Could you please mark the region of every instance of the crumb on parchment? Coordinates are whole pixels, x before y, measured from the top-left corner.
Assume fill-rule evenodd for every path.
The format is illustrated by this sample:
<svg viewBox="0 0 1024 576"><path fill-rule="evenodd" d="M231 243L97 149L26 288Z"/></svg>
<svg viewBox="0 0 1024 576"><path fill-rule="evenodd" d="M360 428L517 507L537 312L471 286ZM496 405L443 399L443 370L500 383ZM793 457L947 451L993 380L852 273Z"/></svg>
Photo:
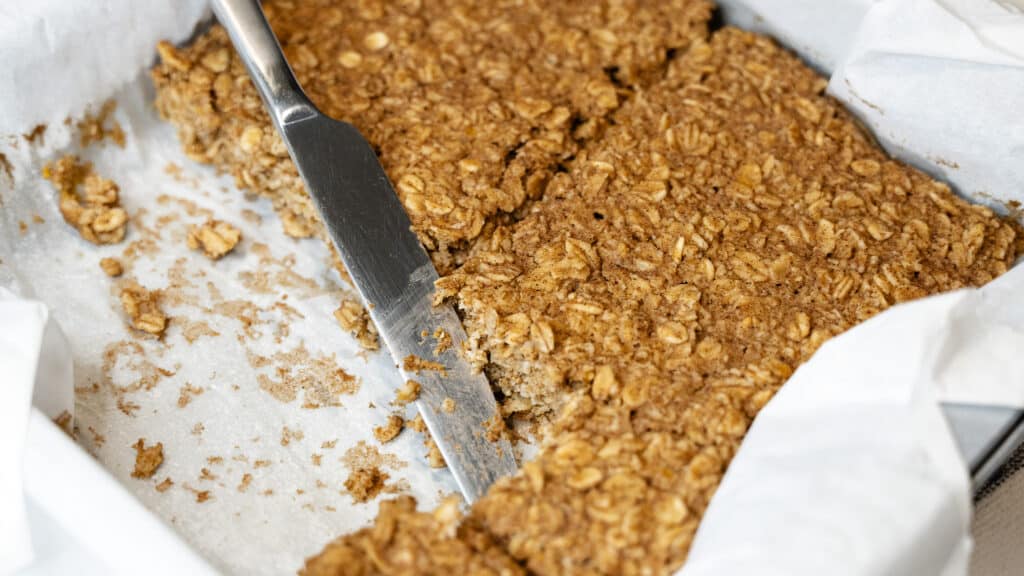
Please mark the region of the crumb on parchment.
<svg viewBox="0 0 1024 576"><path fill-rule="evenodd" d="M159 292L146 289L136 282L132 281L126 283L122 288L120 295L122 306L130 321L131 326L137 330L150 334L159 338L163 335L169 320L159 306Z"/></svg>
<svg viewBox="0 0 1024 576"><path fill-rule="evenodd" d="M96 114L86 113L82 119L76 123L80 137L80 144L83 148L92 144L108 139L115 143L119 148L124 148L126 143L125 133L118 121L112 117L117 105L116 100L110 99L103 103Z"/></svg>
<svg viewBox="0 0 1024 576"><path fill-rule="evenodd" d="M51 182L59 194L59 209L65 221L77 229L82 238L94 244L117 244L125 238L128 215L120 206L119 187L111 180L103 178L94 173L91 163L82 163L75 155L68 155L45 165L42 172L43 177Z"/></svg>
<svg viewBox="0 0 1024 576"><path fill-rule="evenodd" d="M375 427L373 433L378 442L382 444L388 443L397 437L403 429L405 424L404 418L398 414L390 414L385 425Z"/></svg>
<svg viewBox="0 0 1024 576"><path fill-rule="evenodd" d="M118 277L122 275L124 270L121 261L115 258L105 257L100 260L99 265L106 275L110 277Z"/></svg>
<svg viewBox="0 0 1024 576"><path fill-rule="evenodd" d="M422 387L420 383L414 380L406 380L404 384L396 390L395 397L393 403L397 405L405 405L415 401L419 398L420 392Z"/></svg>
<svg viewBox="0 0 1024 576"><path fill-rule="evenodd" d="M134 468L131 474L133 478L146 479L151 478L163 462L164 458L163 451L163 445L159 442L146 448L145 441L143 438L139 438L136 443L132 446L136 452L136 458Z"/></svg>
<svg viewBox="0 0 1024 576"><path fill-rule="evenodd" d="M344 484L346 489L356 503L364 503L374 498L385 488L386 482L390 476L375 466L371 466L364 468L359 468L351 472Z"/></svg>
<svg viewBox="0 0 1024 576"><path fill-rule="evenodd" d="M188 233L187 240L188 247L193 250L200 250L208 257L213 260L218 260L234 250L241 239L241 233L239 229L226 221L211 219L201 225L191 227Z"/></svg>

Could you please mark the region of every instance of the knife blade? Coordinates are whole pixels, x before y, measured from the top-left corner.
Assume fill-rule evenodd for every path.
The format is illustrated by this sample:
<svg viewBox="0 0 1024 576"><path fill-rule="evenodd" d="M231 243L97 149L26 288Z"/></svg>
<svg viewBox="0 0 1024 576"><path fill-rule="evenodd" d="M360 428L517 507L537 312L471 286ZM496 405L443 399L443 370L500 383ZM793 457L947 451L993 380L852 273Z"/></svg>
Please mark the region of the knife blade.
<svg viewBox="0 0 1024 576"><path fill-rule="evenodd" d="M385 344L406 379L418 382L421 390L416 405L468 503L476 501L497 478L514 473L516 465L510 443L504 439L492 442L485 437L485 423L497 414L497 404L487 379L460 356L466 334L452 306L432 306L434 284L439 275L412 229L408 217L371 146L353 125L332 119L319 111L303 92L286 61L257 0L215 0L213 4L215 14L228 33L247 68L305 184L324 225ZM440 330L450 338L452 344L436 355L433 334ZM424 365L434 367L416 370Z"/></svg>

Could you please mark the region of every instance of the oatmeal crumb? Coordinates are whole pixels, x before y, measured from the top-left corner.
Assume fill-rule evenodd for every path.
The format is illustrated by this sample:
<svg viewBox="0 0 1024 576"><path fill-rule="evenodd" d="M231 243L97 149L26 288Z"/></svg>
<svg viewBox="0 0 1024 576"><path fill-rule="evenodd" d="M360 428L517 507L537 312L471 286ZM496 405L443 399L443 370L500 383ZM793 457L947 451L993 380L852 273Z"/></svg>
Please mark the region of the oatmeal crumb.
<svg viewBox="0 0 1024 576"><path fill-rule="evenodd" d="M180 388L177 403L178 408L183 408L187 406L194 397L204 393L204 389L199 387L194 386L189 383L187 383Z"/></svg>
<svg viewBox="0 0 1024 576"><path fill-rule="evenodd" d="M73 418L71 414L68 410L64 410L52 421L66 434L71 437L74 437L73 428Z"/></svg>
<svg viewBox="0 0 1024 576"><path fill-rule="evenodd" d="M301 430L295 429L291 429L285 426L282 429L280 441L281 446L288 446L293 441L299 441L304 438L304 434Z"/></svg>
<svg viewBox="0 0 1024 576"><path fill-rule="evenodd" d="M452 347L452 338L443 328L436 328L432 335L436 342L436 345L433 352L435 356L439 356Z"/></svg>
<svg viewBox="0 0 1024 576"><path fill-rule="evenodd" d="M401 432L404 426L404 418L398 414L393 414L388 417L387 424L375 427L373 431L375 438L382 444L388 443L397 437Z"/></svg>
<svg viewBox="0 0 1024 576"><path fill-rule="evenodd" d="M99 264L102 270L110 277L117 277L123 275L123 267L119 259L106 257L100 260Z"/></svg>
<svg viewBox="0 0 1024 576"><path fill-rule="evenodd" d="M397 405L405 405L415 401L418 399L421 389L421 384L414 380L407 380L396 392L393 403Z"/></svg>
<svg viewBox="0 0 1024 576"><path fill-rule="evenodd" d="M387 473L374 466L375 467L361 468L352 471L344 484L346 489L356 503L364 503L374 498L384 489L386 482L390 477Z"/></svg>
<svg viewBox="0 0 1024 576"><path fill-rule="evenodd" d="M441 410L446 413L453 413L456 408L456 402L451 398L445 398L441 405Z"/></svg>
<svg viewBox="0 0 1024 576"><path fill-rule="evenodd" d="M233 250L241 240L241 232L231 224L220 220L211 219L200 226L193 226L189 231L187 238L187 246L193 250L202 250L206 256L213 260L218 260Z"/></svg>
<svg viewBox="0 0 1024 576"><path fill-rule="evenodd" d="M365 350L373 351L379 349L379 342L377 332L366 310L356 299L346 296L342 300L338 308L334 311L334 315L340 327L353 335Z"/></svg>
<svg viewBox="0 0 1024 576"><path fill-rule="evenodd" d="M117 120L112 117L117 104L112 98L104 103L97 114L86 113L83 118L77 124L80 135L80 143L83 148L93 143L109 139L119 147L124 148L126 143L125 134Z"/></svg>
<svg viewBox="0 0 1024 576"><path fill-rule="evenodd" d="M120 197L118 185L110 180L102 178L94 173L91 163L81 163L75 155L68 155L45 165L42 172L43 177L51 182L59 193L59 209L65 221L77 229L82 238L94 244L115 244L121 242L125 236L128 219L127 213L120 207Z"/></svg>
<svg viewBox="0 0 1024 576"><path fill-rule="evenodd" d="M159 306L159 292L147 289L132 281L125 284L121 291L120 298L124 310L130 320L132 328L158 337L162 336L166 328L168 320L166 316Z"/></svg>
<svg viewBox="0 0 1024 576"><path fill-rule="evenodd" d="M427 438L424 443L428 450L426 457L429 466L433 468L446 468L446 463L442 454L439 448L432 438Z"/></svg>
<svg viewBox="0 0 1024 576"><path fill-rule="evenodd" d="M145 479L152 477L164 460L163 451L163 446L160 442L146 448L144 439L140 438L132 447L136 450L136 458L133 472L131 474L133 478Z"/></svg>
<svg viewBox="0 0 1024 576"><path fill-rule="evenodd" d="M403 370L410 372L435 371L445 376L447 372L443 364L436 362L427 360L415 355L408 355L403 360Z"/></svg>
<svg viewBox="0 0 1024 576"><path fill-rule="evenodd" d="M169 477L167 477L155 486L155 488L157 491L162 493L165 492L173 486L174 484L173 480Z"/></svg>
<svg viewBox="0 0 1024 576"><path fill-rule="evenodd" d="M244 473L238 486L237 487L237 492L246 492L253 479L252 474L248 473Z"/></svg>

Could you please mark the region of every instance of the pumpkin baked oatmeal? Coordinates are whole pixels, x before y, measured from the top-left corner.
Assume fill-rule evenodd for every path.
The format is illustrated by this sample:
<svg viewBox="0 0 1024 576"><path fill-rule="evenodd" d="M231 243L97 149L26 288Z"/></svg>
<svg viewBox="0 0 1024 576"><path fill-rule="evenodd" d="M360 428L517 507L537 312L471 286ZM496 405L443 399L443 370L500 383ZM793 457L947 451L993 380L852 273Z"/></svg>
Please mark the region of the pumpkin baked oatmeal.
<svg viewBox="0 0 1024 576"><path fill-rule="evenodd" d="M958 199L946 186L884 155L841 106L823 94L827 82L765 37L727 28L708 35L709 5L703 2L495 3L334 3L274 0L264 5L299 79L326 113L353 122L376 147L417 232L442 272L437 298L452 300L462 314L474 357L503 395L505 412L527 418L548 417L539 456L499 483L462 518L451 502L432 512L417 512L410 497L383 503L375 525L332 542L303 568L304 575L455 573L494 574L666 574L682 565L703 512L753 418L796 368L828 338L898 302L988 281L1007 270L1024 248L1020 225ZM242 186L273 198L291 235L323 234L297 175L223 31L216 27L185 49L162 46L163 63L154 71L160 112L175 123L190 155L232 172Z"/></svg>
<svg viewBox="0 0 1024 576"><path fill-rule="evenodd" d="M946 290L983 284L1007 270L1024 248L1019 225L955 197L946 186L885 156L840 106L823 94L825 81L765 37L726 28L672 60L662 81L636 92L615 114L605 135L586 144L566 171L552 176L540 201L530 205L520 221L497 229L460 268L440 281L440 295L453 299L465 314L465 326L488 360L493 381L527 410L558 409L539 456L476 503L464 522L497 543L521 567L538 574L665 574L681 566L704 510L755 414L824 340L896 303ZM390 559L416 554L408 536L397 538L383 526L428 524L428 514L392 507L375 526L344 537L307 562L304 574L391 573ZM425 554L417 570L429 574L446 565ZM465 549L464 535L457 533L445 545ZM338 563L339 553L370 549Z"/></svg>

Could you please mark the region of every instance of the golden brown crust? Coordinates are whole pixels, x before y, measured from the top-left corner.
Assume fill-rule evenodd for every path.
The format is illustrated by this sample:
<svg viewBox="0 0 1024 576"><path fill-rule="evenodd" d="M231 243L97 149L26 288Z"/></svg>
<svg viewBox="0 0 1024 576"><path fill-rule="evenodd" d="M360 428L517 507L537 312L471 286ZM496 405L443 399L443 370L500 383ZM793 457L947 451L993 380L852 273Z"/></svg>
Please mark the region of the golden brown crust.
<svg viewBox="0 0 1024 576"><path fill-rule="evenodd" d="M380 157L419 234L441 268L451 268L451 250L475 238L492 215L511 212L540 191L558 164L577 150L572 131L594 131L620 102L622 87L636 85L658 72L670 50L682 49L704 32L711 4L703 0L579 2L522 1L472 2L466 0L339 3L322 0L264 2L264 8L304 89L322 110L334 117L352 122L380 152ZM162 63L154 69L158 111L176 124L188 155L229 170L241 186L273 198L289 235L306 236L322 232L314 210L292 165L223 29L215 27L185 50L164 43L159 47Z"/></svg>
<svg viewBox="0 0 1024 576"><path fill-rule="evenodd" d="M463 310L468 334L489 357L501 388L533 411L559 410L540 455L477 502L467 520L497 541L510 556L536 574L666 574L682 564L702 514L754 416L791 374L824 340L898 302L956 288L980 285L1006 271L1024 248L1019 225L957 198L943 185L885 156L834 101L823 95L824 82L792 56L758 35L725 28L673 61L664 80L630 98L601 139L585 146L567 172L553 177L543 197L517 223L497 229L441 287Z"/></svg>

